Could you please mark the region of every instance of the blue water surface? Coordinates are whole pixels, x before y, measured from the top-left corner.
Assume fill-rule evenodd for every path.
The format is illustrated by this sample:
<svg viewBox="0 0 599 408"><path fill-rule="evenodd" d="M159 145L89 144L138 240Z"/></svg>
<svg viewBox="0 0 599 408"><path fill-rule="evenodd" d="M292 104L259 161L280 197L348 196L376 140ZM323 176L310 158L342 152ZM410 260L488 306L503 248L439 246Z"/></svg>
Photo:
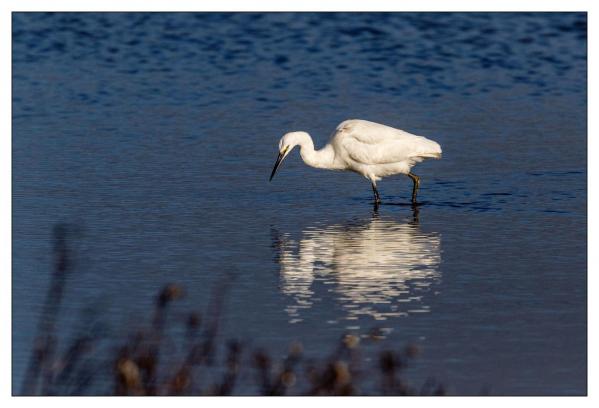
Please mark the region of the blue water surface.
<svg viewBox="0 0 599 408"><path fill-rule="evenodd" d="M85 311L93 308L105 329L105 349L96 350L97 359L151 314L156 294L165 283L176 282L187 292L176 310L205 309L214 290L226 276L234 276L225 301L220 339L239 338L283 356L292 341L301 341L306 355L326 355L344 332L364 336L374 328L382 332L387 348L416 344L422 352L407 373L416 385L433 377L444 384L450 394L579 395L587 393L587 243L586 13L13 13L13 155L13 393L20 393L53 268L52 229L64 222L76 231L71 246L73 270L66 282L57 328L62 346L88 317ZM291 130L307 130L321 147L339 122L351 118L368 119L429 137L442 145L444 158L418 164L413 171L421 177L420 207L410 207L411 181L400 175L378 183L384 204L374 212L369 182L353 173L327 172L306 167L294 151L271 184L268 180L281 135ZM251 375L239 378L239 393L253 393ZM110 393L112 385L99 381L87 393ZM362 393L378 394L376 386Z"/></svg>

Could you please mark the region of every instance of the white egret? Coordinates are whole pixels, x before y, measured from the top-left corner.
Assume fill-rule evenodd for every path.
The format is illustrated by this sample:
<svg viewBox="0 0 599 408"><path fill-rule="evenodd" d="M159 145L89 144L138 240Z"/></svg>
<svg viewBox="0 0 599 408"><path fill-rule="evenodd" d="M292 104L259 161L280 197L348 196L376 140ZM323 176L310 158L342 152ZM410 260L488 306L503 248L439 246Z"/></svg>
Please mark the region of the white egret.
<svg viewBox="0 0 599 408"><path fill-rule="evenodd" d="M315 150L313 140L308 133L301 131L287 133L279 141L279 154L270 177L271 181L282 162L295 146L300 146L300 155L306 164L313 167L334 170L352 171L362 175L371 182L376 206L381 202L376 183L384 177L396 174L405 174L413 180L412 202L416 203L417 192L420 184L420 178L411 172L411 168L417 163L428 158L441 158L442 151L439 144L422 136L417 136L396 128L364 120L345 120L338 125L328 144L319 150Z"/></svg>

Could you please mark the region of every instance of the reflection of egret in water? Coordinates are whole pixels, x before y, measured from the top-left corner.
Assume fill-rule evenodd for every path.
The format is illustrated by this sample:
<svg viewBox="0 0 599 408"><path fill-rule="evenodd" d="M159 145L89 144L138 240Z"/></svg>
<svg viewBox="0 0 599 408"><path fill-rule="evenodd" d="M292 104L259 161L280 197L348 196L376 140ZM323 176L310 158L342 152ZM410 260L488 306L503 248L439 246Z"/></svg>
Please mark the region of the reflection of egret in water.
<svg viewBox="0 0 599 408"><path fill-rule="evenodd" d="M278 235L275 245L279 252L278 260L280 265L281 291L294 300L287 308L292 322L302 321L301 311L310 307L319 300L315 293L316 282L320 281L329 287L328 292L335 294L337 300L346 312L346 319L355 320L362 316L370 316L378 320L420 312L428 312L429 308L422 297L440 277L440 234L432 232L422 232L416 218L411 222L402 223L388 217L375 216L367 221L304 229L300 241L292 240L289 234Z"/></svg>

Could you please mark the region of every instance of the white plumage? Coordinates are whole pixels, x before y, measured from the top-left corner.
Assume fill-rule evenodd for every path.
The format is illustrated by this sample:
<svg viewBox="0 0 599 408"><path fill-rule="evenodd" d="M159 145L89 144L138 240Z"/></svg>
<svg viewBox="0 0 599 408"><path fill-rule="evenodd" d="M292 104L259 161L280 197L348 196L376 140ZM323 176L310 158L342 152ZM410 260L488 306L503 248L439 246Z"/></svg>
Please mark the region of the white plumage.
<svg viewBox="0 0 599 408"><path fill-rule="evenodd" d="M380 203L380 198L376 186L376 182L387 176L395 174L406 174L413 180L412 202L416 203L416 196L419 185L419 177L411 173L411 168L417 163L428 158L441 158L442 151L439 144L422 136L413 135L405 131L369 121L356 119L344 121L338 125L328 144L319 150L315 150L312 139L307 132L291 132L284 135L279 141L279 154L270 178L272 180L280 164L295 146L300 146L300 154L303 160L307 165L317 168L352 171L362 175L371 181L376 204Z"/></svg>

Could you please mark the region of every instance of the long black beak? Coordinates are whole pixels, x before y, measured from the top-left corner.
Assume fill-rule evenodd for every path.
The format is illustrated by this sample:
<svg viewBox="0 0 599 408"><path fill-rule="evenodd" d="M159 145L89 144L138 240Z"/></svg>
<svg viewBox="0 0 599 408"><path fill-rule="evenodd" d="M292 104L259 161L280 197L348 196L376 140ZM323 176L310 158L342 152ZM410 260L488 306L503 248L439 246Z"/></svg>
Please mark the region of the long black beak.
<svg viewBox="0 0 599 408"><path fill-rule="evenodd" d="M283 153L279 153L278 157L276 161L270 177L269 181L272 181L273 178L276 173L276 172L283 160L285 156Z"/></svg>

